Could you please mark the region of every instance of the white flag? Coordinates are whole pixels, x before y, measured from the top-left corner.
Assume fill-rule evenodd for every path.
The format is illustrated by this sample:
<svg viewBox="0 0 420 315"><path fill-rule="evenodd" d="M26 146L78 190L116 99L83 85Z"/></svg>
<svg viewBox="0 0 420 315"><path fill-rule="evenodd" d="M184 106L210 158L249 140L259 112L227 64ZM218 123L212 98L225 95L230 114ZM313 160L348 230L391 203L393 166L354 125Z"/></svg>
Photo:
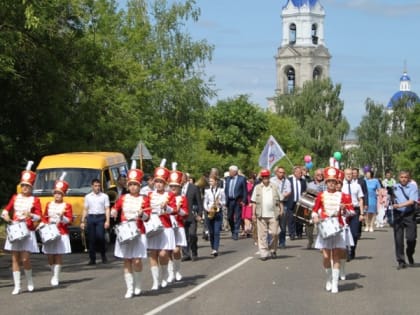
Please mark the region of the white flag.
<svg viewBox="0 0 420 315"><path fill-rule="evenodd" d="M259 166L269 169L278 161L285 156L285 153L272 135L271 134L260 156L259 161Z"/></svg>

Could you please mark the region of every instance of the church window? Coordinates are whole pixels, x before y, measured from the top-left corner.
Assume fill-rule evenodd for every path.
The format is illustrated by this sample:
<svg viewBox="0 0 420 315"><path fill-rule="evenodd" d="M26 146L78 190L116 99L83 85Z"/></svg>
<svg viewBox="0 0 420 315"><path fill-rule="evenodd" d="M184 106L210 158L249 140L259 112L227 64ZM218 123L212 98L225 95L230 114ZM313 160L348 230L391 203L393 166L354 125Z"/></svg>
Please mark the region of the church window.
<svg viewBox="0 0 420 315"><path fill-rule="evenodd" d="M319 44L318 43L317 26L317 24L313 24L312 27L312 43L315 45Z"/></svg>
<svg viewBox="0 0 420 315"><path fill-rule="evenodd" d="M313 78L314 80L319 79L321 78L322 74L322 68L318 66L314 68L313 73Z"/></svg>
<svg viewBox="0 0 420 315"><path fill-rule="evenodd" d="M291 25L290 23L289 30L289 43L290 45L294 45L296 42L296 26L293 22Z"/></svg>
<svg viewBox="0 0 420 315"><path fill-rule="evenodd" d="M295 71L293 67L288 67L286 71L287 81L287 93L293 93L293 92L295 88Z"/></svg>

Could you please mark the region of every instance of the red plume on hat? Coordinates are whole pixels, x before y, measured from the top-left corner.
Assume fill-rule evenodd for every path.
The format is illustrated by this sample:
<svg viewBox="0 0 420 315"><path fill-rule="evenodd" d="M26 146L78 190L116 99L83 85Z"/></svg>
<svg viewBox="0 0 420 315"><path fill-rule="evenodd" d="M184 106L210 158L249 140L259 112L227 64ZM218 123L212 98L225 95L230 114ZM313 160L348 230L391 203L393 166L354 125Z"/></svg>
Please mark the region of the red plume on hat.
<svg viewBox="0 0 420 315"><path fill-rule="evenodd" d="M177 186L181 186L182 179L183 173L177 170L177 164L178 163L174 162L172 164L172 171L171 171L169 176L169 180L168 184L171 185Z"/></svg>
<svg viewBox="0 0 420 315"><path fill-rule="evenodd" d="M165 181L163 182L167 182L169 175L169 171L166 167L165 169L166 159L162 159L162 160L159 167L156 168L154 172L154 180L159 179Z"/></svg>
<svg viewBox="0 0 420 315"><path fill-rule="evenodd" d="M136 168L136 162L137 161L133 160L131 166L131 168L128 173L127 180L128 178L127 183L133 182L139 184L140 186L144 175L144 174L142 170Z"/></svg>
<svg viewBox="0 0 420 315"><path fill-rule="evenodd" d="M28 160L27 165L25 170L21 172L20 184L26 184L32 186L35 181L36 177L36 173L32 171L31 170L32 166L34 163L33 161L29 161Z"/></svg>

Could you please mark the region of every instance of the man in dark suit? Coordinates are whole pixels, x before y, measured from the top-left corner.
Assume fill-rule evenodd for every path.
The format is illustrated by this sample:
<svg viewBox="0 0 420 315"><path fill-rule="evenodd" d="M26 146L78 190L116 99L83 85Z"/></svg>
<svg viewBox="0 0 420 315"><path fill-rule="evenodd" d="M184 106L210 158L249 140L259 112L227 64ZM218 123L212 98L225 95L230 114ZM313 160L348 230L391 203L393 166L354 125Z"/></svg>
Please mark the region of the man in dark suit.
<svg viewBox="0 0 420 315"><path fill-rule="evenodd" d="M229 167L229 177L227 177L225 185L225 193L228 211L227 214L232 234L232 239L238 240L239 231L240 231L242 208L247 201L247 187L246 178L238 174L238 167L234 165Z"/></svg>
<svg viewBox="0 0 420 315"><path fill-rule="evenodd" d="M302 237L303 229L303 224L296 221L294 216L293 216L296 203L300 198L301 194L306 191L307 186L306 181L304 177L302 177L302 168L299 166L295 166L293 169L293 174L288 178L290 182L291 186L291 192L286 202L286 213L290 238L293 241L296 237L300 238Z"/></svg>
<svg viewBox="0 0 420 315"><path fill-rule="evenodd" d="M181 193L186 196L188 204L188 215L184 222L184 225L187 242L187 246L182 248L183 256L182 261L190 260L196 261L198 255L198 247L197 226L197 222L201 221L202 217L203 209L203 204L199 188L194 184L189 182L189 178L188 174L184 173L182 183L183 185Z"/></svg>

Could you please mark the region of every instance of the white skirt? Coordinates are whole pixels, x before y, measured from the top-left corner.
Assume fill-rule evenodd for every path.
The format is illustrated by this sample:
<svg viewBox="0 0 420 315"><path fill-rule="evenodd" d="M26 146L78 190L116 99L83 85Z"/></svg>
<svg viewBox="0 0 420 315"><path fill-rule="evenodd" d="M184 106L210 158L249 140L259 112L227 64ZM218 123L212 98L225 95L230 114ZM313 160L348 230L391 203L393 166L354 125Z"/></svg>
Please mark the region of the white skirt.
<svg viewBox="0 0 420 315"><path fill-rule="evenodd" d="M187 243L185 231L184 227L178 227L178 228L174 230L176 246L180 246L183 247L187 246Z"/></svg>
<svg viewBox="0 0 420 315"><path fill-rule="evenodd" d="M45 254L67 254L71 253L71 250L70 239L68 234L63 234L65 235L61 235L61 237L56 239L56 240L49 242L43 244L42 248L42 252Z"/></svg>
<svg viewBox="0 0 420 315"><path fill-rule="evenodd" d="M176 246L175 240L175 236L174 232L172 228L164 228L164 230L160 233L154 236L152 236L147 239L148 249L157 250L163 249L164 250L174 250Z"/></svg>
<svg viewBox="0 0 420 315"><path fill-rule="evenodd" d="M121 243L116 239L114 251L114 256L125 259L142 258L147 258L147 239L145 234L142 234L130 241L123 243Z"/></svg>
<svg viewBox="0 0 420 315"><path fill-rule="evenodd" d="M345 249L346 247L345 233L342 230L341 232L327 239L323 239L320 233L318 233L314 248L318 249L333 249L340 248Z"/></svg>
<svg viewBox="0 0 420 315"><path fill-rule="evenodd" d="M10 251L25 251L33 253L39 253L39 249L36 238L35 231L29 231L29 236L22 240L17 240L12 243L6 238L4 249Z"/></svg>

